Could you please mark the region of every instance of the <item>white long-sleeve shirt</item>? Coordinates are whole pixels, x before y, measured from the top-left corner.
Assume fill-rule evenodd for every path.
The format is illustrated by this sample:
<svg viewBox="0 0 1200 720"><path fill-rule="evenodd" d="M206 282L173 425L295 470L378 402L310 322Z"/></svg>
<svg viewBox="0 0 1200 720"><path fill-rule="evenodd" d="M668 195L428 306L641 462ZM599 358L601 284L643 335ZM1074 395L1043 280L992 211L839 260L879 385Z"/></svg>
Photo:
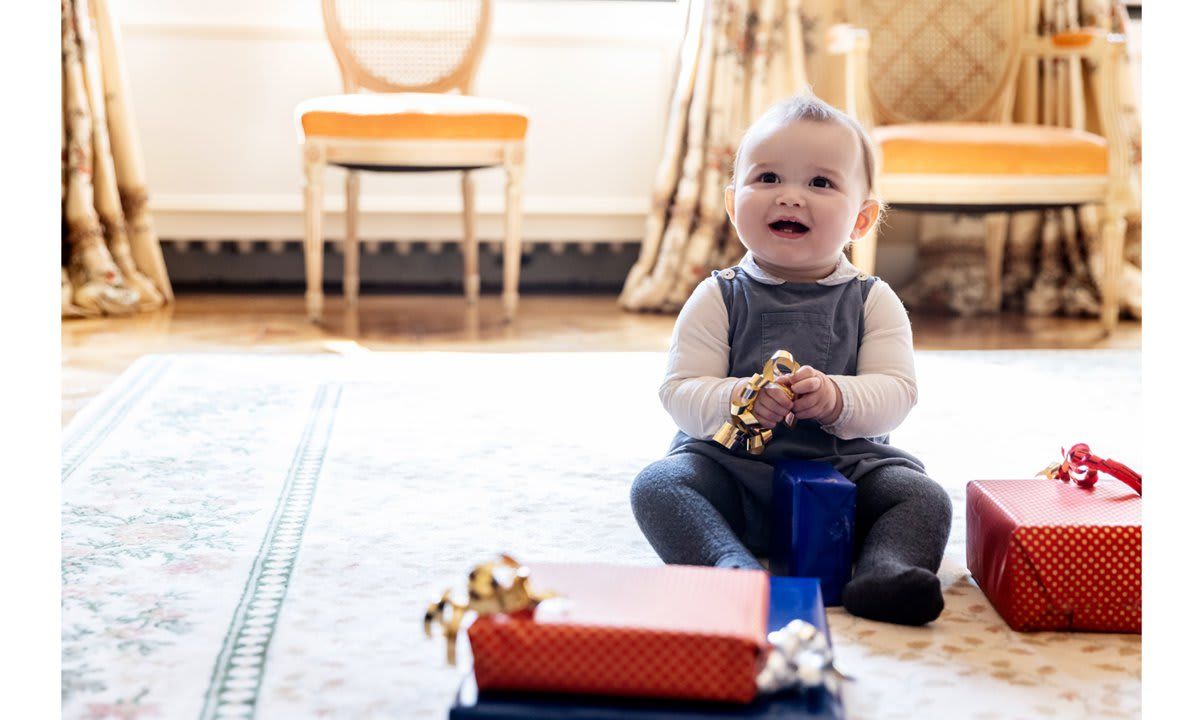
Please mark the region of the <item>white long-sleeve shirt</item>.
<svg viewBox="0 0 1200 720"><path fill-rule="evenodd" d="M897 428L918 400L911 327L904 306L893 290L882 280L875 281L864 305L864 331L858 354L857 375L829 375L842 393L843 409L837 420L821 429L843 439L882 436ZM665 377L659 389L660 400L679 428L693 438L710 439L728 418L733 389L740 378L729 377L729 317L717 279L710 276L697 286L677 318L669 351ZM860 272L843 256L833 273L817 282L823 285L835 285L855 280ZM770 286L785 282L761 269L748 252L738 265L754 280Z"/></svg>

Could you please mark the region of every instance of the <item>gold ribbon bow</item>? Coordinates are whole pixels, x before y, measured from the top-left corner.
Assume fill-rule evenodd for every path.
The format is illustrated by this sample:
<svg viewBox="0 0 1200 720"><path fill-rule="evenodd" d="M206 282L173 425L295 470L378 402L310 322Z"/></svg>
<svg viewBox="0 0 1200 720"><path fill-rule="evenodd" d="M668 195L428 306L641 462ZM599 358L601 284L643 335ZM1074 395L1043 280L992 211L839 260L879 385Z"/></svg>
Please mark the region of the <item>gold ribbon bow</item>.
<svg viewBox="0 0 1200 720"><path fill-rule="evenodd" d="M498 561L482 564L474 568L468 576L468 600L465 604L452 598L450 589L446 590L438 601L431 603L424 616L424 630L427 637L432 638L433 623L441 624L447 644L447 663L454 666L456 662L456 642L459 630L466 613L472 610L479 615L498 613L514 613L533 609L542 601L555 597L554 593L534 591L529 584L530 570L507 554L502 554Z"/></svg>
<svg viewBox="0 0 1200 720"><path fill-rule="evenodd" d="M744 439L748 453L755 455L761 454L774 434L772 430L763 428L753 413L759 393L766 385L785 375L796 372L800 367L789 351L777 350L763 367L763 371L752 376L739 395L731 401L730 420L723 424L712 439L728 449L732 449L734 445ZM784 422L791 428L796 421L790 413ZM795 398L789 388L780 386L790 400Z"/></svg>

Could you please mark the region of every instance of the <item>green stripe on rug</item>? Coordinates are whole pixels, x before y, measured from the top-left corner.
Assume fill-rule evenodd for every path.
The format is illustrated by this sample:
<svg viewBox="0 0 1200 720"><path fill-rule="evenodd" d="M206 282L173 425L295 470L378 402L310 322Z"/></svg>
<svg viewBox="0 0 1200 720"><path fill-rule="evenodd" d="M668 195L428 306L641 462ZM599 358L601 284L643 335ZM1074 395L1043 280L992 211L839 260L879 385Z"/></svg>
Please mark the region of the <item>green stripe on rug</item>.
<svg viewBox="0 0 1200 720"><path fill-rule="evenodd" d="M327 383L318 388L310 412L310 417L297 448L273 515L267 529L217 658L200 716L201 720L217 718L251 718L255 713L268 651L308 519L342 391L340 383Z"/></svg>

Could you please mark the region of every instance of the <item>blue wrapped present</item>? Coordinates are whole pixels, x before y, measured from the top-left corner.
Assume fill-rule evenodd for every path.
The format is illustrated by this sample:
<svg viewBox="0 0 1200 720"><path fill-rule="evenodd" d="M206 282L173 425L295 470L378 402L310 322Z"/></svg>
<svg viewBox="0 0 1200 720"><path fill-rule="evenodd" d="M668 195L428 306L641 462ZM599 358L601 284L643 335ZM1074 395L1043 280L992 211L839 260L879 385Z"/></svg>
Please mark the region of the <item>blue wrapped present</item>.
<svg viewBox="0 0 1200 720"><path fill-rule="evenodd" d="M571 720L698 720L718 718L751 718L761 720L789 718L841 720L845 714L840 697L822 688L800 693L791 691L760 697L747 705L573 695L502 692L478 692L472 673L467 676L449 712L449 720L545 720L564 718ZM819 582L812 578L771 577L767 631L778 630L796 618L811 622L829 639Z"/></svg>
<svg viewBox="0 0 1200 720"><path fill-rule="evenodd" d="M769 563L772 574L819 578L826 606L841 605L842 592L851 575L854 552L855 486L828 463L799 460L786 460L776 463L773 482L772 523Z"/></svg>

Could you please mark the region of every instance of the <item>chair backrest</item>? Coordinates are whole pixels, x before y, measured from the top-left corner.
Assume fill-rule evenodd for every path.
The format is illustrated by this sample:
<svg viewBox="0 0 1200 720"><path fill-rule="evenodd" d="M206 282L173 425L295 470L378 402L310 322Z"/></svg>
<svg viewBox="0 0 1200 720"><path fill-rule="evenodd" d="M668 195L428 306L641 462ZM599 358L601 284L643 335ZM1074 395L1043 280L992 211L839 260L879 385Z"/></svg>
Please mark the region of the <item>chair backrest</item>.
<svg viewBox="0 0 1200 720"><path fill-rule="evenodd" d="M869 30L870 44L867 74L875 120L880 124L907 122L965 121L1005 122L1011 115L1022 40L1027 33L1025 4L1039 0L847 0L849 22Z"/></svg>
<svg viewBox="0 0 1200 720"><path fill-rule="evenodd" d="M322 0L325 31L340 67L345 91L351 93L366 90L381 92L468 92L480 61L490 25L492 0Z"/></svg>

